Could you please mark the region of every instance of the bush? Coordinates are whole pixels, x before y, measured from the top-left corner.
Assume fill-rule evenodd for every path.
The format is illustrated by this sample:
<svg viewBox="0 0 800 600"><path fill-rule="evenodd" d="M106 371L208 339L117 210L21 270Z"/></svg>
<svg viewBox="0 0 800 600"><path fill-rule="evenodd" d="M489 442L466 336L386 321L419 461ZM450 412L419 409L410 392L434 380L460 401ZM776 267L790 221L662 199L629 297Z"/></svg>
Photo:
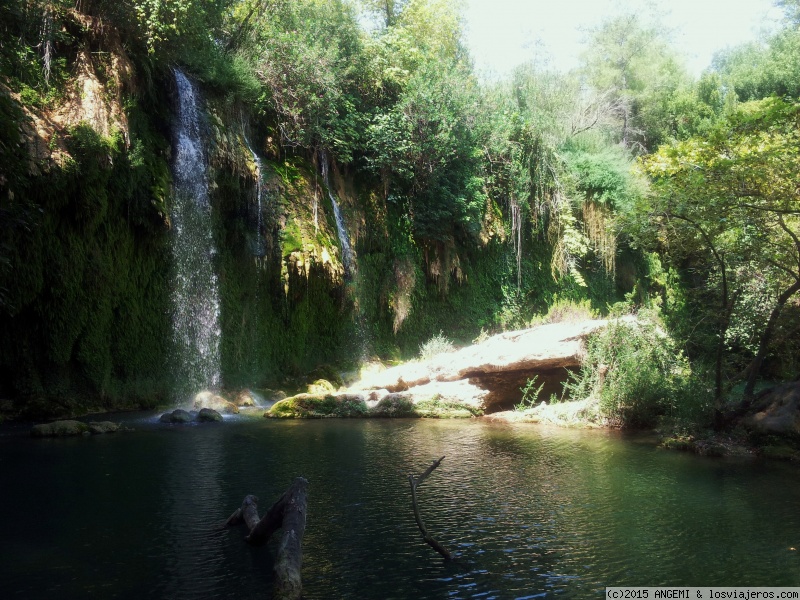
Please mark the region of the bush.
<svg viewBox="0 0 800 600"><path fill-rule="evenodd" d="M676 416L683 411L689 391L693 389L689 365L672 340L661 327L656 315L641 315L637 321L612 320L603 331L589 339L586 361L583 368L564 388L575 399L591 397L597 399L602 417L610 424L620 426L647 427L655 425L658 417L664 415Z"/></svg>
<svg viewBox="0 0 800 600"><path fill-rule="evenodd" d="M530 327L542 324L559 323L565 322L572 323L599 318L597 312L592 309L590 299L585 299L578 302L568 298L560 298L556 295L548 310L547 314L534 317L529 323Z"/></svg>
<svg viewBox="0 0 800 600"><path fill-rule="evenodd" d="M453 343L440 331L440 333L434 336L420 346L419 358L422 360L428 360L439 354L455 351Z"/></svg>

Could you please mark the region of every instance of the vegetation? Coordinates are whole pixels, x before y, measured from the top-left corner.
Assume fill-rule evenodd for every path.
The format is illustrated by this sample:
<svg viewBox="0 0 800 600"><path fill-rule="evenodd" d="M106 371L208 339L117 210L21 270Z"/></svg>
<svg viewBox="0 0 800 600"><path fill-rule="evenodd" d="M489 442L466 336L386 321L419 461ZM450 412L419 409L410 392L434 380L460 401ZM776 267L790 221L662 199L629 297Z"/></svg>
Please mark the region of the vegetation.
<svg viewBox="0 0 800 600"><path fill-rule="evenodd" d="M602 315L623 299L631 310L660 310L663 320L632 329L618 323L592 344L589 368L572 385L573 394L597 396L609 421L649 425L660 415L706 420L703 378L711 378L718 426L734 385L744 381L744 397L752 396L759 378L795 379L799 371L800 283L800 200L796 183L800 142L800 39L796 2L785 0L785 27L757 43L724 51L696 82L687 74L659 24L634 13L610 20L589 32L582 63L572 74L525 64L504 81L485 83L476 78L462 40L460 5L454 0L195 0L111 2L107 0L0 0L0 333L0 392L28 412L77 412L93 404L132 406L162 402L171 392L169 325L170 94L173 66L180 65L203 85L208 130L217 267L220 276L223 379L226 385L264 385L330 363L345 365L366 357L407 358L534 322ZM357 257L357 270L344 276L328 192L338 194ZM263 158L264 205L255 203L257 183L249 142ZM322 160L330 160L331 180L322 185Z"/></svg>
<svg viewBox="0 0 800 600"><path fill-rule="evenodd" d="M657 424L659 416L667 416L675 420L705 422L704 414L706 406L704 394L692 386L690 366L673 341L662 328L655 314L642 312L636 321L612 320L607 327L589 341L584 368L567 384L567 390L574 398L594 398L598 401L599 415L609 424L618 426L625 425L651 427Z"/></svg>

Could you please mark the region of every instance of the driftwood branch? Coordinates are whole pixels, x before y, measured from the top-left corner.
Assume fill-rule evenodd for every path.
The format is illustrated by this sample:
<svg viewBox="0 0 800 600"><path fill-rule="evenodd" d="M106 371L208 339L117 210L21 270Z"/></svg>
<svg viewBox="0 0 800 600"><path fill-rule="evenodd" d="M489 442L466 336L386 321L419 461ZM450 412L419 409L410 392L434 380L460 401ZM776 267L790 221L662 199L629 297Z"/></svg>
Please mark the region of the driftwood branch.
<svg viewBox="0 0 800 600"><path fill-rule="evenodd" d="M274 598L282 600L300 599L302 591L301 569L302 563L302 539L305 531L308 481L302 477L298 477L274 504L267 511L263 517L258 517L258 498L252 495L245 496L242 505L227 520L224 525L229 526L245 523L250 531L244 540L253 545L262 545L268 541L274 532L279 529L283 531L274 567L275 579Z"/></svg>
<svg viewBox="0 0 800 600"><path fill-rule="evenodd" d="M417 476L409 475L408 478L411 488L412 502L415 519L425 542L429 545L447 560L453 559L450 552L430 535L423 521L419 510L417 498L417 488L439 465L445 457L443 456L431 464L421 475Z"/></svg>

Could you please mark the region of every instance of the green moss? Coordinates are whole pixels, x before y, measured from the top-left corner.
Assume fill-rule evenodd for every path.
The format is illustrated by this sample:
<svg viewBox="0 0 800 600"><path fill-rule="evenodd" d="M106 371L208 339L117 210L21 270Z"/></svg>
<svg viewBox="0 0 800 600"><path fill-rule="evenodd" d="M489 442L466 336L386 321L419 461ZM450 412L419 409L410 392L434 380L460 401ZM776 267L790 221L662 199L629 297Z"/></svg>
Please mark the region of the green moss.
<svg viewBox="0 0 800 600"><path fill-rule="evenodd" d="M420 417L416 411L413 402L408 398L400 395L392 394L378 401L376 406L371 409L369 413L371 417L386 418L397 418Z"/></svg>
<svg viewBox="0 0 800 600"><path fill-rule="evenodd" d="M276 418L323 418L328 417L355 418L367 416L368 409L364 400L357 396L341 396L301 394L276 403L265 413L265 417Z"/></svg>
<svg viewBox="0 0 800 600"><path fill-rule="evenodd" d="M453 400L447 400L437 396L432 397L432 398L416 402L414 406L415 411L420 417L435 418L469 418L478 416L482 416L483 412L479 409L467 404Z"/></svg>

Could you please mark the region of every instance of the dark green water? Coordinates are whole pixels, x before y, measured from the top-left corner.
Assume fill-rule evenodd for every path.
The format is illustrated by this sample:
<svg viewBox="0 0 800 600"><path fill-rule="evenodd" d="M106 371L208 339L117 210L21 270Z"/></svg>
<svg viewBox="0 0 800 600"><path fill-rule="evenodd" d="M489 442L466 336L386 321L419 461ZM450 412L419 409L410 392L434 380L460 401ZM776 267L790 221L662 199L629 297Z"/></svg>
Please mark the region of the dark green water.
<svg viewBox="0 0 800 600"><path fill-rule="evenodd" d="M132 423L136 432L76 439L35 440L7 427L0 436L0 597L5 598L268 598L275 547L251 548L244 543L242 529L214 530L250 492L259 496L265 509L298 474L311 481L303 572L306 599L601 597L606 585L733 586L800 586L800 471L792 465L756 461L713 460L663 451L616 433L545 429L530 425L510 426L474 421L400 420L251 421L235 420L201 426L168 426L141 418ZM421 489L421 511L432 534L460 557L447 564L422 541L413 519L406 474L421 471L441 454L447 457Z"/></svg>

